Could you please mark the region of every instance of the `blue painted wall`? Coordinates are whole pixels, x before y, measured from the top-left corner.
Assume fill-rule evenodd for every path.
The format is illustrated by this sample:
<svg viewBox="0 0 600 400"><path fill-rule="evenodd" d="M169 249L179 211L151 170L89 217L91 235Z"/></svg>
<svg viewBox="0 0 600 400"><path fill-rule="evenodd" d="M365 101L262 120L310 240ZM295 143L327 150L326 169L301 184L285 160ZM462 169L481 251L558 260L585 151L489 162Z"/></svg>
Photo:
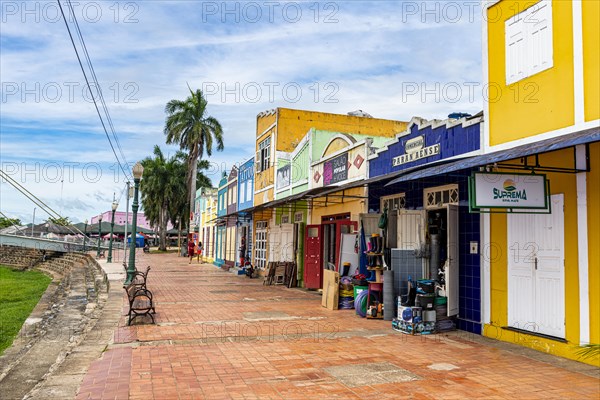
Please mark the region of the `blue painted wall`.
<svg viewBox="0 0 600 400"><path fill-rule="evenodd" d="M254 191L254 157L248 160L240 166L238 176L238 209L239 211L247 209L253 207ZM249 189L252 193L249 197L247 192ZM244 192L242 193L241 186L245 186ZM244 195L244 198L242 198L242 194ZM245 200L249 198L249 200Z"/></svg>
<svg viewBox="0 0 600 400"><path fill-rule="evenodd" d="M480 149L480 135L481 123L477 123L465 127L463 122L448 128L445 123L433 130L432 125L427 125L420 129L416 123L409 126L410 134L397 139L398 141L389 145L387 150L377 153L377 157L370 159L369 170L369 177L374 177L426 164ZM415 138L424 134L425 144L425 148L440 143L440 153L435 155L396 166L392 165L394 157L405 154L405 145L408 140Z"/></svg>
<svg viewBox="0 0 600 400"><path fill-rule="evenodd" d="M369 210L379 212L380 197L404 192L406 196L406 208L411 209L424 209L423 189L450 184L459 184L459 309L458 328L481 335L481 294L480 255L470 253L470 241L480 241L480 221L479 214L471 214L468 210L468 187L467 180L471 170L456 173L446 176L435 176L412 181L399 183L388 187L384 186L387 181L372 183L369 187ZM481 122L470 121L465 127L466 118L459 123L450 127L445 123L433 129L431 125L423 124L421 130L415 122L409 125L410 134L403 136L396 142L388 145L387 149L378 153L376 157L369 160L369 177L375 177L438 161L480 149L480 136ZM393 167L393 158L405 153L406 141L424 135L424 147L440 144L439 154Z"/></svg>
<svg viewBox="0 0 600 400"><path fill-rule="evenodd" d="M470 241L480 241L480 214L471 214L468 210L468 190L467 181L470 171L449 177L441 176L428 178L416 181L401 183L386 187L381 183L372 184L369 188L369 208L379 212L380 197L404 192L406 196L406 209L423 209L423 189L450 184L459 184L459 311L458 328L470 332L481 334L481 289L480 256L476 254L470 254Z"/></svg>
<svg viewBox="0 0 600 400"><path fill-rule="evenodd" d="M227 213L227 177L226 172L223 177L219 182L218 199L217 217L225 216Z"/></svg>

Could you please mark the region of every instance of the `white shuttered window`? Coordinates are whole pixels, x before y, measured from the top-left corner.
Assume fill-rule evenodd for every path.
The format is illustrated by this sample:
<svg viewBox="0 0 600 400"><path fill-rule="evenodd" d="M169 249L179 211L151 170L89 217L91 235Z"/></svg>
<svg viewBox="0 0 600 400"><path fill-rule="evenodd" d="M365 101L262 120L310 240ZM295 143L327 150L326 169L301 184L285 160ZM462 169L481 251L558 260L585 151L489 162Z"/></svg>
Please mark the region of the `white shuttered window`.
<svg viewBox="0 0 600 400"><path fill-rule="evenodd" d="M552 67L553 63L552 20L552 4L550 0L541 0L541 1L512 17L505 22L505 44L506 66L506 84L508 85Z"/></svg>

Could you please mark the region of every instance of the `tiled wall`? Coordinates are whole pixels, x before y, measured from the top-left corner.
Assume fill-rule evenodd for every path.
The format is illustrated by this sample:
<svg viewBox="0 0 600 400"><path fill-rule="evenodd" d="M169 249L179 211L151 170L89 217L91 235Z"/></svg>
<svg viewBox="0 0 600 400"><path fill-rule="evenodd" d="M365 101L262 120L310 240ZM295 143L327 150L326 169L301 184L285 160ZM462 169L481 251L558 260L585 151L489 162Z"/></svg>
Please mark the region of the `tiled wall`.
<svg viewBox="0 0 600 400"><path fill-rule="evenodd" d="M397 142L392 143L388 145L387 150L378 153L377 157L370 160L369 165L369 177L374 177L384 175L388 173L398 171L444 159L480 149L480 123L467 126L460 124L447 128L445 124L433 129L431 125L427 125L421 129L416 125L411 126L410 134L400 137ZM392 165L394 157L405 153L405 146L407 141L422 135L426 138L424 146L432 146L436 144L440 144L440 150L439 154L427 157L421 159L396 166Z"/></svg>
<svg viewBox="0 0 600 400"><path fill-rule="evenodd" d="M412 182L403 183L386 187L381 183L377 183L369 187L369 210L379 211L379 197L399 193L406 192L406 206L410 209L423 209L423 189L450 184L459 184L459 214L459 316L458 325L459 329L474 333L481 334L481 297L480 256L476 254L470 254L470 241L476 241L480 251L480 221L479 214L471 214L468 210L468 194L467 177L470 175L470 171L447 177L432 177Z"/></svg>

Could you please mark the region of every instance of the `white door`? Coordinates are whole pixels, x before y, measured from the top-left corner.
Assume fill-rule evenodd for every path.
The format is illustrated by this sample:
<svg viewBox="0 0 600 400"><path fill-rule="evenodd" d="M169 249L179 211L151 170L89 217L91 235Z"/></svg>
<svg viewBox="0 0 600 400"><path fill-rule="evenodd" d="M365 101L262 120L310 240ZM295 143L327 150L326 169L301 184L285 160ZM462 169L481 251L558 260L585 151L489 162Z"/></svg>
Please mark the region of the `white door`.
<svg viewBox="0 0 600 400"><path fill-rule="evenodd" d="M425 242L425 234L427 222L426 219L426 210L401 210L398 211L397 226L397 247L401 250L415 250L420 249Z"/></svg>
<svg viewBox="0 0 600 400"><path fill-rule="evenodd" d="M511 214L507 215L509 252L508 269L508 324L513 327L562 338L565 338L565 329L564 250L564 194L558 194L551 197L552 214Z"/></svg>
<svg viewBox="0 0 600 400"><path fill-rule="evenodd" d="M351 276L358 272L359 264L359 255L356 248L357 241L358 235L353 233L342 233L340 240L339 269L341 274L343 271L343 266L342 268L344 262L349 262L351 266L348 274Z"/></svg>
<svg viewBox="0 0 600 400"><path fill-rule="evenodd" d="M269 229L268 233L268 237L269 247L268 256L269 262L276 262L280 261L281 253L281 229L278 225Z"/></svg>
<svg viewBox="0 0 600 400"><path fill-rule="evenodd" d="M294 247L293 232L294 224L284 224L281 226L280 237L280 259L275 261L288 262L294 262Z"/></svg>
<svg viewBox="0 0 600 400"><path fill-rule="evenodd" d="M459 235L459 209L457 205L449 204L446 205L447 211L447 260L444 266L444 270L447 301L447 316L453 316L459 314Z"/></svg>
<svg viewBox="0 0 600 400"><path fill-rule="evenodd" d="M426 210L406 210L402 209L398 211L397 222L397 248L401 250L422 250L425 243L425 235L427 227ZM425 277L429 275L428 258L422 258L422 276Z"/></svg>

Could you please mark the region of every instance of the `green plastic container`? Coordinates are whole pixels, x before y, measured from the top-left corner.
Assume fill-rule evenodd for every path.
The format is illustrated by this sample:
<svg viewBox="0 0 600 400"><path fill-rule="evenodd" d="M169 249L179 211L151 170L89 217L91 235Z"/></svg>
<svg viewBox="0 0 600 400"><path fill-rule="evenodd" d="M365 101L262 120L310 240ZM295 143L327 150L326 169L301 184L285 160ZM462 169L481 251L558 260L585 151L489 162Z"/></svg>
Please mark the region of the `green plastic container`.
<svg viewBox="0 0 600 400"><path fill-rule="evenodd" d="M436 305L440 305L447 304L447 297L443 297L439 296L435 298L434 303Z"/></svg>
<svg viewBox="0 0 600 400"><path fill-rule="evenodd" d="M368 288L368 286L354 286L354 298L356 299L357 296L361 291L369 289Z"/></svg>

